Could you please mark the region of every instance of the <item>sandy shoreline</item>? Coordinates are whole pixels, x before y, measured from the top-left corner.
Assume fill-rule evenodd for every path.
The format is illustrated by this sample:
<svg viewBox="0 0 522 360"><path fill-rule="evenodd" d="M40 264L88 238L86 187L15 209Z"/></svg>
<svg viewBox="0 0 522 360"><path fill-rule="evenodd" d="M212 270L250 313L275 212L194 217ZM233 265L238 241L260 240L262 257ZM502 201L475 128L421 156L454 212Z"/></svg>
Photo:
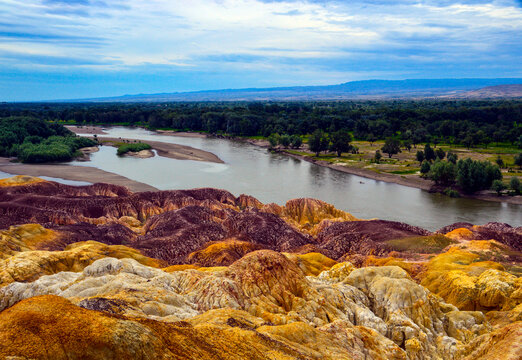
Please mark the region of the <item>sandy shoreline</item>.
<svg viewBox="0 0 522 360"><path fill-rule="evenodd" d="M218 163L225 163L217 156L210 152L184 145L161 142L162 141L143 141L152 146L152 148L161 156L178 160L185 160L202 161ZM94 126L88 127L67 126L67 128L77 134L92 134L90 135L107 134L101 127ZM187 137L206 137L205 135L197 133L192 133L168 131L163 131L159 132L156 132L156 135L165 135ZM135 141L134 139L115 138L105 137L101 137L97 140L106 145L114 146L116 143L120 143L125 141L131 143Z"/></svg>
<svg viewBox="0 0 522 360"><path fill-rule="evenodd" d="M158 189L150 185L132 180L120 175L92 167L79 166L59 164L32 164L10 163L8 158L0 158L0 171L15 175L46 176L50 177L61 178L66 180L81 181L93 183L106 183L123 186L134 192L158 191Z"/></svg>
<svg viewBox="0 0 522 360"><path fill-rule="evenodd" d="M72 125L65 125L65 127L76 134L90 134L95 135L93 134L99 135L103 135L107 134L101 127L95 126L81 126L83 127Z"/></svg>
<svg viewBox="0 0 522 360"><path fill-rule="evenodd" d="M180 137L199 138L203 138L207 137L207 135L202 133L192 132L179 132L171 130L157 130L155 131L156 135L179 136Z"/></svg>
<svg viewBox="0 0 522 360"><path fill-rule="evenodd" d="M202 161L218 163L224 163L219 157L212 153L199 149L184 145L182 145L157 141L142 141L148 144L157 151L158 155L169 158L180 160L185 160ZM115 146L116 143L120 143L127 140L129 143L133 143L135 139L112 138L105 137L97 139L105 145Z"/></svg>

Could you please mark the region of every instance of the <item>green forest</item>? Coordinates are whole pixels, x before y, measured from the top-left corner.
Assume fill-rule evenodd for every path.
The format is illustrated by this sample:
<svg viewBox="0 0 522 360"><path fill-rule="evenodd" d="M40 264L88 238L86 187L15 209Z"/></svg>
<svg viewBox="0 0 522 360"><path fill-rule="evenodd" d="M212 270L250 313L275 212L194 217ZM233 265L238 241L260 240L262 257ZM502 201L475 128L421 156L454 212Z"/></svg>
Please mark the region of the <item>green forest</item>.
<svg viewBox="0 0 522 360"><path fill-rule="evenodd" d="M37 163L61 161L68 161L79 155L78 149L85 147L96 145L96 142L90 139L77 136L60 124L47 121L40 118L27 116L12 116L10 117L0 118L0 156L13 157L17 157L21 162L28 163Z"/></svg>
<svg viewBox="0 0 522 360"><path fill-rule="evenodd" d="M413 145L428 142L435 144L440 143L459 144L469 147L479 146L486 147L493 142L515 145L522 143L522 101L512 100L489 101L485 100L467 101L405 101L282 102L164 103L124 103L0 104L0 117L19 116L30 116L45 120L82 124L106 124L139 125L155 129L170 129L222 133L234 136L268 136L272 134L305 135L319 129L329 133L341 130L348 130L356 140L381 140L392 137L410 141Z"/></svg>

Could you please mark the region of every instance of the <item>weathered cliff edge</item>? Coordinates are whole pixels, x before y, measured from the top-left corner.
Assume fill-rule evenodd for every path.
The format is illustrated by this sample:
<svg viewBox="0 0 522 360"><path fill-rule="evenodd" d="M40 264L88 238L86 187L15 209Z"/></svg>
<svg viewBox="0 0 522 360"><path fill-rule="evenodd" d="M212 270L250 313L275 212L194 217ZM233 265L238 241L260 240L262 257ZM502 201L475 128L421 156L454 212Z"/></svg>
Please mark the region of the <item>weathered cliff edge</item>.
<svg viewBox="0 0 522 360"><path fill-rule="evenodd" d="M518 359L522 357L522 290L521 271L522 229L495 222L480 226L464 223L452 224L434 233L407 224L378 220L362 220L315 199L293 199L284 206L262 203L250 196L235 197L224 190L206 189L134 193L122 187L104 184L74 187L29 177L18 177L0 181L0 259L0 358L107 359L163 358L168 359Z"/></svg>

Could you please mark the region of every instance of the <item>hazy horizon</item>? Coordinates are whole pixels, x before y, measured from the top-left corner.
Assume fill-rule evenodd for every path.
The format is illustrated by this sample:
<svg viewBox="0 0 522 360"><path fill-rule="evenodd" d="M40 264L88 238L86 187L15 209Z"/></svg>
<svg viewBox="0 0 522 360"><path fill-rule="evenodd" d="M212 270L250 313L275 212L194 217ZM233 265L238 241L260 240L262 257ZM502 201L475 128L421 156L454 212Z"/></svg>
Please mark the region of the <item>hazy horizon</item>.
<svg viewBox="0 0 522 360"><path fill-rule="evenodd" d="M28 101L109 97L130 94L151 94L207 90L322 85L333 85L351 81L373 79L522 78L520 35L522 31L522 2L511 0L464 0L455 2L444 0L379 0L350 2L322 0L311 1L243 0L197 0L189 2L158 0L145 2L138 0L29 0L22 3L10 0L0 0L0 101Z"/></svg>

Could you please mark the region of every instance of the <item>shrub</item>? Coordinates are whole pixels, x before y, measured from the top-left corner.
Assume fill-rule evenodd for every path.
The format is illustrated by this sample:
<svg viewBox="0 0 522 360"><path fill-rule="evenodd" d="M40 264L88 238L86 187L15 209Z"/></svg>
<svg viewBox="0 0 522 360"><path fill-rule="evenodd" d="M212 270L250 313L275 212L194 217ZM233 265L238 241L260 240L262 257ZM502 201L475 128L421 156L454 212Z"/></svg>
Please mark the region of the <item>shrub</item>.
<svg viewBox="0 0 522 360"><path fill-rule="evenodd" d="M291 139L289 135L285 134L279 137L279 144L286 148L290 145L291 141Z"/></svg>
<svg viewBox="0 0 522 360"><path fill-rule="evenodd" d="M268 137L269 145L270 143L270 148L274 148L278 145L279 141L279 134L272 134Z"/></svg>
<svg viewBox="0 0 522 360"><path fill-rule="evenodd" d="M12 147L12 151L16 151L16 155L21 162L26 163L41 163L46 162L69 161L76 155L76 151L81 148L96 145L95 142L87 138L72 136L52 136L39 143L34 144L29 141L25 142L21 145Z"/></svg>
<svg viewBox="0 0 522 360"><path fill-rule="evenodd" d="M459 192L455 190L450 188L446 188L443 192L445 195L454 198L459 198L460 196Z"/></svg>
<svg viewBox="0 0 522 360"><path fill-rule="evenodd" d="M123 144L118 147L117 151L117 155L120 156L124 155L128 152L138 152L144 150L148 150L152 148L149 144L143 143L129 143L127 144Z"/></svg>
<svg viewBox="0 0 522 360"><path fill-rule="evenodd" d="M515 194L520 194L522 190L522 187L519 179L517 179L519 178L515 176L513 177L512 177L509 184L509 188L515 192Z"/></svg>
<svg viewBox="0 0 522 360"><path fill-rule="evenodd" d="M298 149L302 144L302 140L300 136L296 135L292 135L290 140L290 144L291 148L296 149Z"/></svg>
<svg viewBox="0 0 522 360"><path fill-rule="evenodd" d="M426 160L424 160L421 165L420 171L423 176L426 176L429 172L431 168L431 167L430 163Z"/></svg>

